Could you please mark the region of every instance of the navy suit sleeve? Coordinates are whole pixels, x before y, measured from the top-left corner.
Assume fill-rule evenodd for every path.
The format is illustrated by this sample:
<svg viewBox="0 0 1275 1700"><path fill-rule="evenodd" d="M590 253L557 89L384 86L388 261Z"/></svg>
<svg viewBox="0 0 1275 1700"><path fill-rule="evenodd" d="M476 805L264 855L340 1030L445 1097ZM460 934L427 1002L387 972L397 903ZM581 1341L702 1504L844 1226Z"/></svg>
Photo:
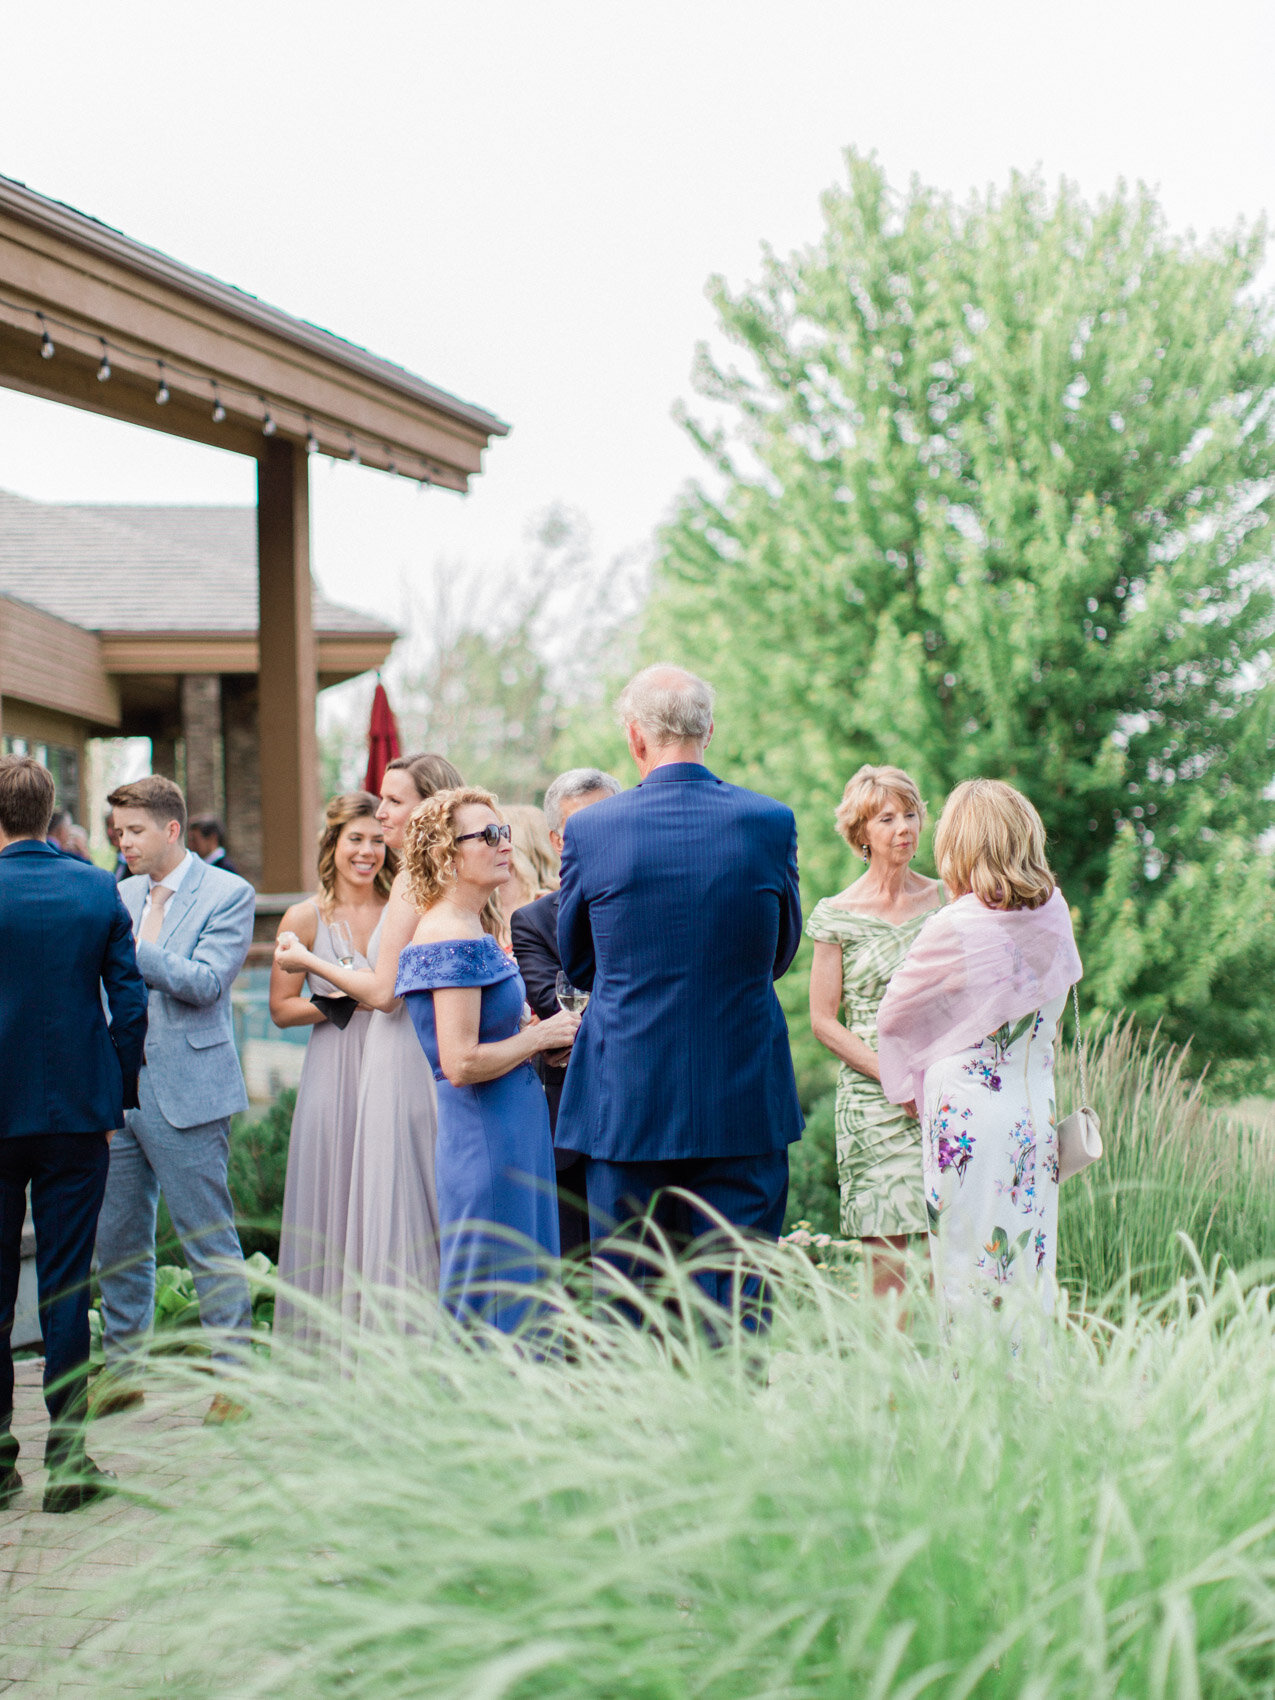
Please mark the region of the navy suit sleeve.
<svg viewBox="0 0 1275 1700"><path fill-rule="evenodd" d="M131 922L125 907L117 895L101 972L111 1017L109 1032L119 1060L123 1081L123 1102L126 1109L138 1106L138 1081L147 1027L148 993L137 965Z"/></svg>
<svg viewBox="0 0 1275 1700"><path fill-rule="evenodd" d="M773 978L777 980L789 969L796 955L802 935L802 918L798 868L796 822L793 816L785 872L785 888L781 904L780 921Z"/></svg>
<svg viewBox="0 0 1275 1700"><path fill-rule="evenodd" d="M514 912L510 922L513 952L525 985L528 1002L535 1014L545 1020L558 1012L555 984L560 963L550 941L524 908Z"/></svg>
<svg viewBox="0 0 1275 1700"><path fill-rule="evenodd" d="M569 818L564 837L557 936L560 963L570 983L584 990L592 990L595 973L595 957L588 901L582 888L582 876L571 822Z"/></svg>

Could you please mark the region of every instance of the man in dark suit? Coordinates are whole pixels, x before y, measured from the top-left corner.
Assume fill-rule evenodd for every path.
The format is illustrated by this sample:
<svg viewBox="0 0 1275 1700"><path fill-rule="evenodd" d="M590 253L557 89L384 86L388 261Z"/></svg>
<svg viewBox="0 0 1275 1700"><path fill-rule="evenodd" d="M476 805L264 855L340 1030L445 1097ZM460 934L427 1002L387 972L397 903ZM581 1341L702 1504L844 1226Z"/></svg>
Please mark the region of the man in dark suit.
<svg viewBox="0 0 1275 1700"><path fill-rule="evenodd" d="M543 1020L559 1012L555 983L560 969L557 942L559 892L555 890L514 912L510 921L513 949L532 1011ZM615 777L595 768L576 768L556 777L545 793L544 808L553 847L561 858L566 820L577 811L619 793L623 788ZM561 1248L564 1257L589 1244L584 1158L579 1153L555 1150ZM549 1109L551 1133L555 1128L566 1068L552 1064L547 1055L541 1059L541 1073Z"/></svg>
<svg viewBox="0 0 1275 1700"><path fill-rule="evenodd" d="M637 675L619 700L631 753L641 775L640 785L574 816L565 833L558 925L559 955L569 980L592 993L570 1060L559 1112L556 1145L587 1158L587 1191L594 1238L649 1212L676 1243L689 1243L714 1230L713 1211L741 1230L773 1241L782 1228L788 1185L788 1148L803 1128L785 1020L772 984L792 963L801 935L795 819L790 809L767 797L723 783L703 763L712 730L712 687L678 667L658 666ZM703 1270L701 1285L721 1305L732 1302L732 1274L725 1268ZM681 1188L693 1198L669 1197L666 1188Z"/></svg>
<svg viewBox="0 0 1275 1700"><path fill-rule="evenodd" d="M225 873L239 876L239 870L228 858L224 843L225 835L221 821L214 814L192 816L187 825L187 843L191 851L207 863L217 866Z"/></svg>
<svg viewBox="0 0 1275 1700"><path fill-rule="evenodd" d="M105 1190L110 1133L123 1125L125 1107L135 1105L147 1019L147 993L136 963L130 922L110 874L52 848L44 841L55 798L50 772L28 757L0 756L0 1072L5 1086L0 1101L0 1507L10 1502L21 1488L12 1423L14 1378L11 1347L28 1185L34 1218L39 1302L45 1352L44 1389L50 1424L45 1456L49 1474L43 1497L44 1511L68 1512L100 1496L110 1481L85 1454L83 1432L87 1388L89 1276L98 1216ZM109 1026L102 1008L103 985L112 1015Z"/></svg>

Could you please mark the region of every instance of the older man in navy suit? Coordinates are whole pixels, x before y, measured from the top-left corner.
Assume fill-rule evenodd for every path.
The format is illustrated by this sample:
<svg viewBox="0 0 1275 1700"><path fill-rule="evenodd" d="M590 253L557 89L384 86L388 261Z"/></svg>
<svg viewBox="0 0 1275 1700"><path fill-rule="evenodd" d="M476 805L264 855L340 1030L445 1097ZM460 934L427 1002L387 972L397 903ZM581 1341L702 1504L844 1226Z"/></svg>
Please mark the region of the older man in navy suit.
<svg viewBox="0 0 1275 1700"><path fill-rule="evenodd" d="M715 1214L748 1234L774 1240L781 1230L787 1197L789 1147L803 1128L785 1020L772 984L791 965L801 934L795 819L790 809L772 799L725 783L703 764L712 729L712 687L679 667L657 666L638 674L619 699L630 751L642 777L638 787L572 816L565 835L557 935L562 967L572 982L592 992L567 1073L556 1130L556 1148L583 1153L593 1236L648 1214L680 1245L713 1231ZM732 1302L732 1275L724 1268L704 1271L701 1285L723 1306Z"/></svg>
<svg viewBox="0 0 1275 1700"><path fill-rule="evenodd" d="M28 757L0 756L0 1186L0 1508L19 1493L18 1444L11 1431L14 1379L11 1349L27 1188L31 1191L41 1323L45 1350L45 1395L50 1421L45 1457L49 1473L43 1500L44 1511L69 1512L99 1496L108 1484L84 1452L83 1432L89 1351L89 1279L95 1232L106 1183L110 1134L123 1124L126 1106L135 1105L147 1018L146 990L136 964L130 921L110 875L45 843L55 786L48 770ZM103 1007L103 987L110 1010L109 1025Z"/></svg>

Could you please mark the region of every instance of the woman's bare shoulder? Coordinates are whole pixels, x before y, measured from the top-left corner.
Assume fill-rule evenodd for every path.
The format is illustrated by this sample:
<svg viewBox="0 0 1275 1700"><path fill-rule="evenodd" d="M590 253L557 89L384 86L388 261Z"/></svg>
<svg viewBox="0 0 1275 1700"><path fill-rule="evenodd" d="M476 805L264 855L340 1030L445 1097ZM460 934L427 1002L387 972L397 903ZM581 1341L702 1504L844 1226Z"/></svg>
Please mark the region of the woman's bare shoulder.
<svg viewBox="0 0 1275 1700"><path fill-rule="evenodd" d="M444 913L439 906L428 910L421 916L411 941L418 944L444 941L470 937L479 938L484 935L477 916L472 917L472 928L464 919L449 911Z"/></svg>
<svg viewBox="0 0 1275 1700"><path fill-rule="evenodd" d="M871 913L879 907L880 901L878 894L863 889L863 882L860 878L840 892L824 900L824 906L835 910L853 913Z"/></svg>
<svg viewBox="0 0 1275 1700"><path fill-rule="evenodd" d="M281 918L277 932L291 931L307 949L312 948L317 934L317 899L307 898L290 906Z"/></svg>
<svg viewBox="0 0 1275 1700"><path fill-rule="evenodd" d="M401 905L416 910L409 895L407 870L400 867L393 880L388 900L389 904L396 906Z"/></svg>

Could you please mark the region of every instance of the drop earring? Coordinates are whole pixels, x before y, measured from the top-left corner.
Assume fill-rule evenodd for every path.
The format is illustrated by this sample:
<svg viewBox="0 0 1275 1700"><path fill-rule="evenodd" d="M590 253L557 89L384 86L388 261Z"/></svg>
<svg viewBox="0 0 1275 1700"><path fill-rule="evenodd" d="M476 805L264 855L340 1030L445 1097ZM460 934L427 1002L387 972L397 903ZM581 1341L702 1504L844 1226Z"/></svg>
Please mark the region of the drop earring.
<svg viewBox="0 0 1275 1700"><path fill-rule="evenodd" d="M865 864L868 864L870 859L870 854L867 846L862 846L861 851L862 859Z"/></svg>

